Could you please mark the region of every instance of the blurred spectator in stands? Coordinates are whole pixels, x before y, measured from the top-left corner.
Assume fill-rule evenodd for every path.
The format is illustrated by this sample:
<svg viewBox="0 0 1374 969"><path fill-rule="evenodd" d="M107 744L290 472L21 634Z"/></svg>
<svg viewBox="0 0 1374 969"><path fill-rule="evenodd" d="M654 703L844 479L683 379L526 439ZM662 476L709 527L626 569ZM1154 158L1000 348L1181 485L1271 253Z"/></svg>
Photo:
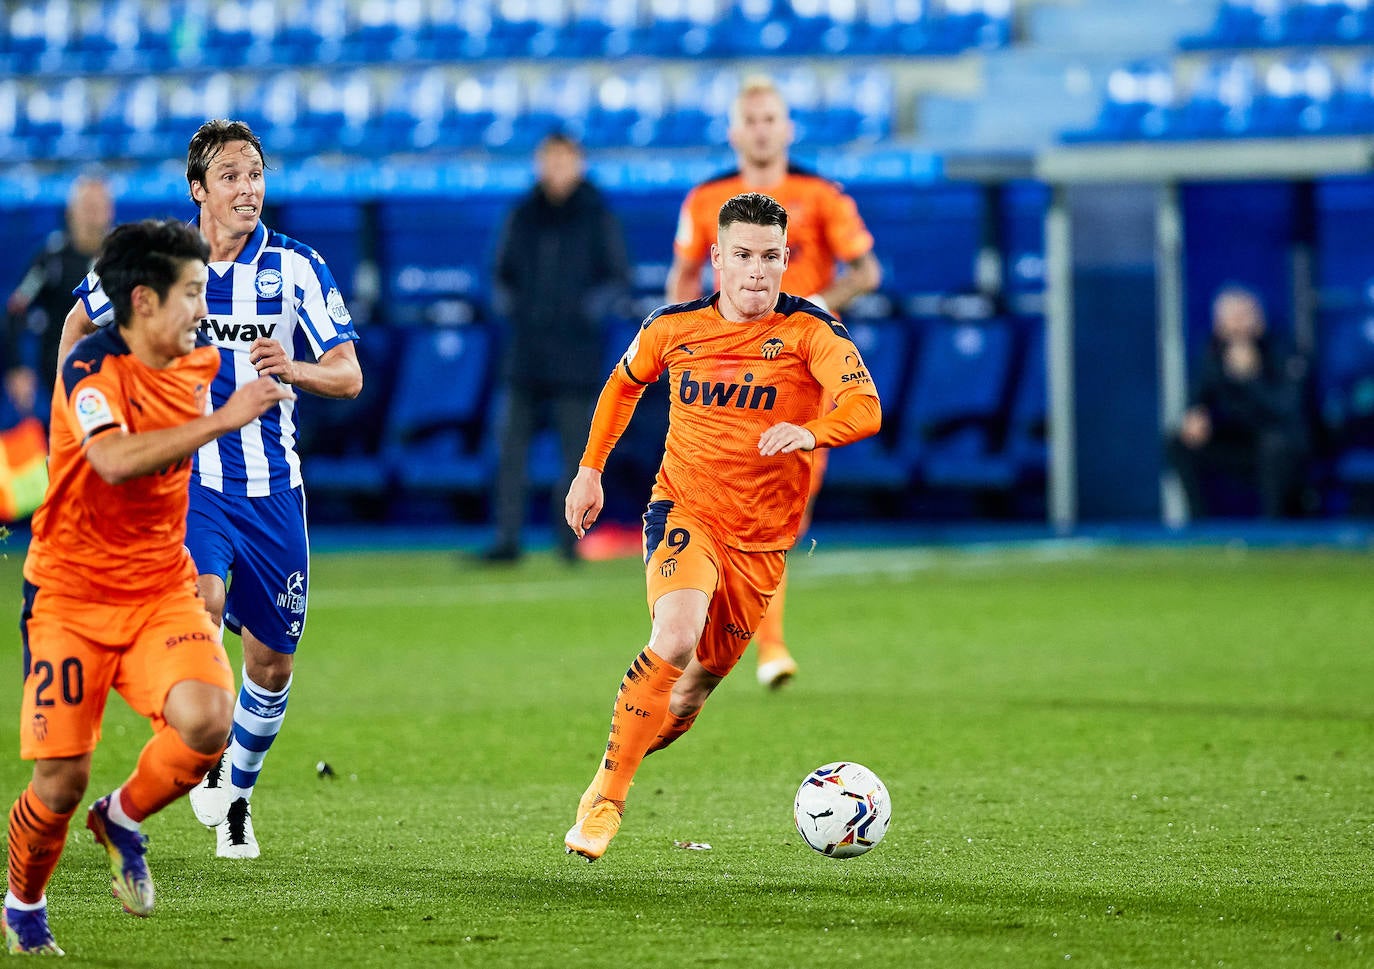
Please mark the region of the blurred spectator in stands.
<svg viewBox="0 0 1374 969"><path fill-rule="evenodd" d="M1259 493L1261 513L1266 518L1290 517L1299 513L1303 477L1309 446L1303 403L1307 364L1303 357L1280 350L1266 328L1263 307L1254 292L1236 285L1222 288L1213 301L1213 335L1199 369L1181 425L1167 443L1169 461L1182 483L1192 519L1207 516L1204 482L1210 474L1220 474L1254 483Z"/></svg>
<svg viewBox="0 0 1374 969"><path fill-rule="evenodd" d="M73 183L67 200L64 229L53 231L34 258L17 288L7 297L8 325L5 389L20 414L46 413L58 366L58 349L65 317L73 302L72 290L87 274L105 236L113 224L114 202L109 185L99 177L81 176ZM37 343L37 359L30 359L29 333Z"/></svg>
<svg viewBox="0 0 1374 969"><path fill-rule="evenodd" d="M540 142L535 157L537 184L517 203L507 219L496 253L494 291L496 311L508 324L503 380L506 408L500 431L500 458L492 500L496 527L495 543L482 556L489 562L512 562L520 558L528 489L527 456L534 433L550 425L559 439L559 482L571 481L586 439L586 427L598 392L606 377L603 367L606 323L619 297L629 288L628 259L622 229L600 191L586 179L583 146L563 133L553 133ZM568 529L554 528L561 554L572 562L575 538ZM551 524L563 519L563 488L554 487L551 496Z"/></svg>

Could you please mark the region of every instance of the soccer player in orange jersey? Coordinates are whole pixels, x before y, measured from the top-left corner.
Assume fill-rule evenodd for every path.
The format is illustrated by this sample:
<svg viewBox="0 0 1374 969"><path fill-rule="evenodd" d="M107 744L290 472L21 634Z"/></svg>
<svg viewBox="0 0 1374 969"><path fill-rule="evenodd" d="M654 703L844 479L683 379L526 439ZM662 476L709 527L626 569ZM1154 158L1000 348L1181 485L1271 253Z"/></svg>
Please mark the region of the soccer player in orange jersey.
<svg viewBox="0 0 1374 969"><path fill-rule="evenodd" d="M787 292L801 295L836 317L855 298L876 290L881 281L881 268L872 251L873 241L852 199L833 182L790 164L788 154L794 134L786 103L771 79L756 77L745 80L731 111L729 139L737 157L738 169L701 183L688 194L681 209L667 285L667 301L674 304L702 296L701 274L715 236L716 215L724 201L742 192L760 192L775 199L788 211L789 262L782 282ZM798 666L785 645L783 626L785 579L757 631L757 676L762 685L777 689L795 675ZM811 495L799 533L805 534L826 464L822 453L814 463Z"/></svg>
<svg viewBox="0 0 1374 969"><path fill-rule="evenodd" d="M234 678L217 630L196 592L196 570L184 545L191 456L204 443L247 424L294 391L269 377L241 387L218 411L208 409L210 385L219 367L219 353L198 337L199 320L205 315L208 247L195 228L172 220L125 224L110 232L95 263L118 323L79 342L65 360L53 397L48 492L32 521L33 535L25 563L21 627L24 673L19 739L21 758L35 761L32 780L8 813L8 886L2 915L8 952L62 954L49 930L45 890L65 844L69 822L85 793L105 705L112 688L152 723L153 733L127 782L90 806L85 823L109 858L114 896L135 916L150 915L155 899L139 823L189 791L218 759L232 724Z"/></svg>
<svg viewBox="0 0 1374 969"><path fill-rule="evenodd" d="M603 510L602 470L647 384L669 372L670 418L661 465L653 487L643 532L651 635L620 683L602 765L579 803L576 822L564 839L567 850L594 861L604 853L619 827L632 778L646 753L665 747L688 729L711 692L739 661L782 578L787 550L794 544L808 497L814 450L844 445L877 432L882 417L877 391L854 344L841 324L814 304L780 291L788 259L788 212L769 196L751 192L730 199L719 210L718 240L710 252L721 290L706 298L662 308L648 317L600 394L585 452L565 500L566 522L580 539ZM830 394L837 406L821 415L820 404Z"/></svg>

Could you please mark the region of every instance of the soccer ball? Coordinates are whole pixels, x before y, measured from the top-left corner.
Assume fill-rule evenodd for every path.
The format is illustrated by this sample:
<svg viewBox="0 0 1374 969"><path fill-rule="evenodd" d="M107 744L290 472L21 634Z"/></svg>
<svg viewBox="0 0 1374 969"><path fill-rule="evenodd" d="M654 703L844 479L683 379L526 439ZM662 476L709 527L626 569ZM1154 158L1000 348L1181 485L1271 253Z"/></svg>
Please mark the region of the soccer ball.
<svg viewBox="0 0 1374 969"><path fill-rule="evenodd" d="M878 844L886 834L891 817L891 807L888 793L882 781L868 768L854 762L834 762L815 769L802 782L794 801L794 818L797 829L809 847L829 857L846 858L863 854Z"/></svg>

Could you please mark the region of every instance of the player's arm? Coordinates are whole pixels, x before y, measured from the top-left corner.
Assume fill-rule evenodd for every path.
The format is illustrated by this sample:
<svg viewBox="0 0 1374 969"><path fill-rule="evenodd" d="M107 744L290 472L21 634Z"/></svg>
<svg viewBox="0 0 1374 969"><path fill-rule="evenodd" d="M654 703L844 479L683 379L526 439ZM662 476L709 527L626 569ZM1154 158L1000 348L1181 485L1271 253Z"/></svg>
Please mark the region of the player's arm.
<svg viewBox="0 0 1374 969"><path fill-rule="evenodd" d="M862 394L849 394L825 415L804 425L781 423L771 426L760 436L759 451L762 456L790 453L797 450L810 451L818 447L838 447L877 433L881 425L881 409L878 397Z"/></svg>
<svg viewBox="0 0 1374 969"><path fill-rule="evenodd" d="M841 311L856 299L876 290L881 283L882 277L881 265L871 251L845 263L845 272L837 275L832 284L818 294L823 302L821 306L837 313ZM814 295L811 300L816 303Z"/></svg>
<svg viewBox="0 0 1374 969"><path fill-rule="evenodd" d="M604 505L604 494L601 482L603 470L611 452L628 425L646 386L630 377L622 364L612 372L601 392L593 416L587 444L565 500L565 521L579 538L584 537L587 529L595 523Z"/></svg>
<svg viewBox="0 0 1374 969"><path fill-rule="evenodd" d="M95 332L98 328L91 319L82 300L78 300L69 312L64 321L59 343L57 377L60 381L62 365L71 350L79 340Z"/></svg>
<svg viewBox="0 0 1374 969"><path fill-rule="evenodd" d="M670 305L695 300L703 295L701 280L702 271L709 253L712 230L711 223L703 224L696 216L698 191L694 189L685 199L680 209L673 244L673 259L669 268L665 289L666 302Z"/></svg>
<svg viewBox="0 0 1374 969"><path fill-rule="evenodd" d="M667 303L674 304L686 302L700 298L703 294L701 282L701 276L704 260L692 260L680 255L675 255L668 271L665 293Z"/></svg>
<svg viewBox="0 0 1374 969"><path fill-rule="evenodd" d="M249 348L249 358L260 376L272 376L299 389L315 395L330 398L354 398L360 393L363 385L363 378L355 347L352 340L341 343L324 352L316 362L289 359L280 341L259 337Z"/></svg>
<svg viewBox="0 0 1374 969"><path fill-rule="evenodd" d="M259 379L240 388L218 409L181 425L149 431L131 433L117 426L97 435L85 448L85 456L97 473L108 483L116 485L159 471L191 456L203 445L229 432L245 426L283 400L296 396L288 386L275 380Z"/></svg>

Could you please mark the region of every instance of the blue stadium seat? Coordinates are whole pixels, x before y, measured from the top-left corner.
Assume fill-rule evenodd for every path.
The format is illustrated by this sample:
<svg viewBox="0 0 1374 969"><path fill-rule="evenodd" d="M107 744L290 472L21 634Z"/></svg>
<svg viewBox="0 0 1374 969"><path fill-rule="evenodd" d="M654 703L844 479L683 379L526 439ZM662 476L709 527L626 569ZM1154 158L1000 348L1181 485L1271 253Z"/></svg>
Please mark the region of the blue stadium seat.
<svg viewBox="0 0 1374 969"><path fill-rule="evenodd" d="M1261 89L1254 101L1250 129L1253 134L1260 136L1318 135L1328 133L1332 124L1330 108L1339 86L1336 73L1329 61L1319 55L1305 54L1274 62L1266 71Z"/></svg>
<svg viewBox="0 0 1374 969"><path fill-rule="evenodd" d="M488 410L495 348L492 331L479 325L453 328L422 327L410 330L402 349L382 448L389 470L404 489L445 493L475 493L487 489L494 456L489 429Z"/></svg>
<svg viewBox="0 0 1374 969"><path fill-rule="evenodd" d="M329 64L342 59L345 40L350 27L346 0L312 0L312 2L292 5L282 15L272 42L273 62L284 67Z"/></svg>
<svg viewBox="0 0 1374 969"><path fill-rule="evenodd" d="M883 268L883 289L902 299L924 300L952 293L969 292L975 288L975 267L982 240L982 229L985 207L980 187L965 183L948 183L932 186L857 185L848 187L875 240L874 251Z"/></svg>
<svg viewBox="0 0 1374 969"><path fill-rule="evenodd" d="M1005 489L1014 483L1014 471L997 453L997 440L1002 431L1012 361L1013 335L1010 325L1003 320L969 323L941 320L928 325L923 336L913 385L901 417L902 452L925 483L940 487Z"/></svg>
<svg viewBox="0 0 1374 969"><path fill-rule="evenodd" d="M659 123L665 112L669 93L660 71L646 70L631 74L619 74L604 78L598 82L585 120L584 135L586 145L590 148L621 146L643 148L652 144Z"/></svg>
<svg viewBox="0 0 1374 969"><path fill-rule="evenodd" d="M1218 7L1212 26L1202 34L1181 38L1179 45L1186 49L1216 49L1261 47L1279 43L1283 35L1283 9L1288 0L1224 0Z"/></svg>
<svg viewBox="0 0 1374 969"><path fill-rule="evenodd" d="M1361 485L1374 484L1374 315L1364 311L1325 315L1321 320L1320 349L1317 372L1317 393L1323 427L1334 452L1334 475L1341 483Z"/></svg>
<svg viewBox="0 0 1374 969"><path fill-rule="evenodd" d="M1251 134L1251 113L1258 83L1254 59L1245 55L1213 59L1204 65L1186 96L1170 114L1168 134L1176 138L1216 138Z"/></svg>
<svg viewBox="0 0 1374 969"><path fill-rule="evenodd" d="M1046 339L1045 324L1042 319L1026 320L1025 343L1017 373L1009 419L1004 453L1011 462L1019 480L1036 480L1045 478L1047 468L1048 382L1046 368Z"/></svg>
<svg viewBox="0 0 1374 969"><path fill-rule="evenodd" d="M876 385L884 409L884 427L878 434L832 451L826 473L827 485L841 488L876 489L897 493L906 488L910 477L910 467L895 445L901 435L900 416L911 352L913 323L903 320L852 323L848 328Z"/></svg>
<svg viewBox="0 0 1374 969"><path fill-rule="evenodd" d="M353 400L329 400L303 395L297 409L303 471L310 493L362 494L382 497L389 487L391 475L382 451L391 400L396 385L399 349L408 333L396 328L372 327L363 329L355 347L364 376L364 391Z"/></svg>
<svg viewBox="0 0 1374 969"><path fill-rule="evenodd" d="M722 0L647 0L643 20L637 34L634 46L635 51L648 56L692 58L723 55L727 52L728 40L719 26L728 7Z"/></svg>
<svg viewBox="0 0 1374 969"><path fill-rule="evenodd" d="M1112 70L1108 76L1104 99L1094 126L1087 131L1067 133L1061 137L1066 141L1123 141L1159 137L1166 134L1169 121L1169 110L1174 104L1176 97L1172 66L1166 59L1151 58L1127 63Z"/></svg>
<svg viewBox="0 0 1374 969"><path fill-rule="evenodd" d="M503 194L456 198L386 197L378 203L378 259L382 273L382 301L393 322L410 323L436 321L436 314L459 312L456 303L475 308L486 304L490 288L490 276L497 237L514 197Z"/></svg>

